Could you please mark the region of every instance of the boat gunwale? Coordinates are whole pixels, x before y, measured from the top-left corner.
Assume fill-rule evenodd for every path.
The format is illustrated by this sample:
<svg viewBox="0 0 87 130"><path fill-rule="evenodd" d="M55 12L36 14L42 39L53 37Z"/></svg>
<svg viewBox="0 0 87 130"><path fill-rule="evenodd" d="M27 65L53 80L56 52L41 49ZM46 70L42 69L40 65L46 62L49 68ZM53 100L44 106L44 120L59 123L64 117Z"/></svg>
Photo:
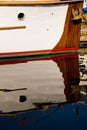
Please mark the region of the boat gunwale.
<svg viewBox="0 0 87 130"><path fill-rule="evenodd" d="M66 0L68 1L64 0L59 1L61 0L53 0L39 1L40 0L34 1L25 1L21 0L23 1L0 1L0 6L21 6L25 5L23 6L34 5L52 5L57 4L55 5L60 4L70 4L83 2L83 0Z"/></svg>

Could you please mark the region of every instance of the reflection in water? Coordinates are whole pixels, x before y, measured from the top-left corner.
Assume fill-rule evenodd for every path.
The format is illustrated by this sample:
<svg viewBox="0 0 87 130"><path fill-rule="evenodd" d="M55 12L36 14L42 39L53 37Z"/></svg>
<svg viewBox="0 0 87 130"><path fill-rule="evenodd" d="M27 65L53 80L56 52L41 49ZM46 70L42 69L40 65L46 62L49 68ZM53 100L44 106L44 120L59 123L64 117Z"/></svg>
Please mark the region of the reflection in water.
<svg viewBox="0 0 87 130"><path fill-rule="evenodd" d="M87 104L87 55L80 55L79 57L80 71L80 82L79 87L80 85L81 98L81 102Z"/></svg>
<svg viewBox="0 0 87 130"><path fill-rule="evenodd" d="M70 118L69 115L72 115L74 111L76 116L76 117L80 118L80 110L82 99L82 93L81 85L80 76L80 72L82 73L82 72L81 68L79 72L79 63L80 65L80 69L81 67L82 62L83 61L79 62L79 58L77 54L74 54L69 56L68 55L64 56L57 56L48 58L44 60L28 61L30 62L20 64L16 64L10 65L12 64L6 65L1 65L0 68L1 75L0 76L0 124L2 127L6 127L6 125L12 125L14 122L14 125L18 127L20 123L20 126L31 126L33 127L41 124L39 123L43 121L47 124L45 121L46 119L49 125L49 120L53 118L53 120L56 115L55 119L59 120L59 119L64 121L65 120ZM55 123L60 126L60 125L63 127L61 124ZM64 116L66 112L67 116L65 117ZM59 127L57 125L57 130ZM43 127L42 129L47 129ZM81 74L81 76L84 75L84 74ZM71 113L67 112L71 111ZM14 129L16 128L15 126Z"/></svg>
<svg viewBox="0 0 87 130"><path fill-rule="evenodd" d="M78 55L74 55L71 57L66 58L62 58L59 60L55 60L55 61L60 69L61 73L62 72L64 80L65 87L64 91L66 96L67 102L72 102L79 101L80 99L80 91L79 84L80 80L79 69L78 59Z"/></svg>
<svg viewBox="0 0 87 130"><path fill-rule="evenodd" d="M0 89L0 91L5 92L17 91L22 90L26 90L28 88L20 88L18 89L11 89L13 90L9 89Z"/></svg>

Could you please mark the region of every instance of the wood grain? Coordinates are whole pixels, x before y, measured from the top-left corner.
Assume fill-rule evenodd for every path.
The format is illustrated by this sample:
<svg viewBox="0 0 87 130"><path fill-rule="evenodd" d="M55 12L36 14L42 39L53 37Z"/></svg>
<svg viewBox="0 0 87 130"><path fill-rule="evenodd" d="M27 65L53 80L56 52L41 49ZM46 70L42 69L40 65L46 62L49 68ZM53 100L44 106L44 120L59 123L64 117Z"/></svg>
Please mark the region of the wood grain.
<svg viewBox="0 0 87 130"><path fill-rule="evenodd" d="M72 18L72 8L77 9L78 9L78 4L70 4L68 10L65 23L64 30L62 36L60 40L56 45L54 48L54 49L61 48L73 48L71 47L75 48L79 48L80 35L81 23L82 22L75 24L73 23ZM80 3L81 8L83 4L84 3Z"/></svg>
<svg viewBox="0 0 87 130"><path fill-rule="evenodd" d="M20 5L36 5L36 4L40 5L44 4L42 5L49 4L64 4L73 3L77 3L82 1L84 0L72 0L74 1L70 0L0 0L0 5L17 5L15 6Z"/></svg>
<svg viewBox="0 0 87 130"><path fill-rule="evenodd" d="M17 29L22 29L27 27L25 26L3 26L5 27L0 27L0 30L4 30Z"/></svg>

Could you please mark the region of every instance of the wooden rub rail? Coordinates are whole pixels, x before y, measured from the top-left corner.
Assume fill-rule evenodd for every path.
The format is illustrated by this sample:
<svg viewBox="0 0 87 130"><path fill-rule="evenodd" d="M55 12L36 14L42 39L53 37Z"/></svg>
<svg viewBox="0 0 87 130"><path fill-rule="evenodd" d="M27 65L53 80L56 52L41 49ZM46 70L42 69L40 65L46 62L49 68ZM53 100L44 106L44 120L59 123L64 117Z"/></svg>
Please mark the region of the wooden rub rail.
<svg viewBox="0 0 87 130"><path fill-rule="evenodd" d="M5 27L0 27L0 30L4 30L17 29L22 29L27 27L25 26L3 26Z"/></svg>
<svg viewBox="0 0 87 130"><path fill-rule="evenodd" d="M0 5L24 5L37 4L48 4L58 2L61 0L4 0L2 1L0 0Z"/></svg>
<svg viewBox="0 0 87 130"><path fill-rule="evenodd" d="M39 5L44 4L42 5L49 4L59 4L70 3L74 3L84 1L82 0L0 0L0 5L34 5L38 4Z"/></svg>

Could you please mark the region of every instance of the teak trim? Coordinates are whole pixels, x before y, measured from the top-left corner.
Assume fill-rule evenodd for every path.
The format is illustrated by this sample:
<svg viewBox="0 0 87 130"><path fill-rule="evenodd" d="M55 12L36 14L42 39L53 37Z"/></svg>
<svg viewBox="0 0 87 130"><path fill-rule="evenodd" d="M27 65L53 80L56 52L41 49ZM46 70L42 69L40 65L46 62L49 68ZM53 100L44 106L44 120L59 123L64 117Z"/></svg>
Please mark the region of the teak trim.
<svg viewBox="0 0 87 130"><path fill-rule="evenodd" d="M82 22L77 20L76 22L78 23L75 24L73 23L72 18L72 9L74 9L78 10L78 4L70 4L68 8L66 19L63 33L61 37L60 41L58 41L58 42L54 48L54 49L61 48L79 48L80 36L81 23ZM79 6L81 6L82 9L83 4L84 3L80 3Z"/></svg>
<svg viewBox="0 0 87 130"><path fill-rule="evenodd" d="M0 27L0 30L4 30L17 29L22 29L27 27L25 26L3 26L5 27Z"/></svg>
<svg viewBox="0 0 87 130"><path fill-rule="evenodd" d="M4 5L17 5L15 6L20 5L41 5L54 4L63 4L76 3L84 1L82 0L1 0L0 3L0 5L4 6L2 5L6 6Z"/></svg>

